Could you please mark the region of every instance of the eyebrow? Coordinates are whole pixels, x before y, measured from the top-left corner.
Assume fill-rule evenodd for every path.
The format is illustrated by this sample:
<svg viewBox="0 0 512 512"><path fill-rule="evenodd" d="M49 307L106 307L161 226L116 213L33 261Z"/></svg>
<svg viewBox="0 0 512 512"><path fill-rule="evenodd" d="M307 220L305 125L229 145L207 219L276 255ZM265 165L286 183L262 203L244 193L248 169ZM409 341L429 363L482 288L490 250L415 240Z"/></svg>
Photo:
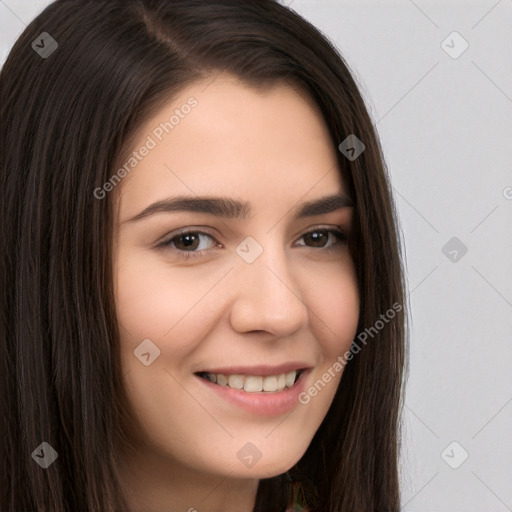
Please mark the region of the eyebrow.
<svg viewBox="0 0 512 512"><path fill-rule="evenodd" d="M155 202L136 215L122 222L134 222L148 217L156 213L167 212L176 212L181 211L205 213L229 219L242 220L247 220L251 218L251 206L249 202L236 200L231 198L206 196L202 197L196 196L180 196ZM343 194L341 195L331 195L303 203L299 206L296 214L296 218L302 218L330 213L340 209L353 207L353 200L348 196Z"/></svg>

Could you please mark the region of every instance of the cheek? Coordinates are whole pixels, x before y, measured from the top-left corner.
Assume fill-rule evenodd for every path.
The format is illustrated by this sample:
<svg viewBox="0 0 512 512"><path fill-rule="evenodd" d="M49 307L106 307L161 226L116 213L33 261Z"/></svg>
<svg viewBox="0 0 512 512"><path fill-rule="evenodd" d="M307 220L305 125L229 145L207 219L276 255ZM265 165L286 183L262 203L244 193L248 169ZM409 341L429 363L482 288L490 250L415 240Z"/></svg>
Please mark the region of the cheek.
<svg viewBox="0 0 512 512"><path fill-rule="evenodd" d="M309 377L306 391L301 400L302 404L309 409L314 422L318 425L327 413L340 383L346 362L344 354L350 350L353 341L357 333L360 309L360 297L355 270L350 260L344 267L333 270L318 278L317 283L324 283L322 294L318 291L311 298L312 309L316 314L311 313L311 326L318 344L319 358L320 363Z"/></svg>
<svg viewBox="0 0 512 512"><path fill-rule="evenodd" d="M328 269L324 274L315 276L316 285L313 289L313 281L311 281L311 290L315 290L310 297L311 308L314 313L310 315L316 338L319 342L326 363L333 363L337 357L349 349L357 331L360 309L360 297L355 270L351 261L346 261L342 267ZM323 284L320 290L318 282Z"/></svg>
<svg viewBox="0 0 512 512"><path fill-rule="evenodd" d="M179 454L184 439L189 435L193 438L200 436L200 431L195 430L195 425L204 425L208 419L203 408L183 390L182 383L186 388L191 377L189 367L198 349L217 319L215 309L209 301L208 291L212 289L226 271L222 268L203 270L200 266L172 268L145 256L133 254L117 267L116 282L116 308L121 336L121 354L125 385L132 413L140 429L139 435L152 442L164 452L170 449L172 453ZM150 353L149 360L153 362L146 366L142 360L137 358L136 353ZM186 460L187 454L185 449L180 457ZM138 350L141 345L145 347L144 351ZM187 422L182 421L184 416L188 418Z"/></svg>
<svg viewBox="0 0 512 512"><path fill-rule="evenodd" d="M193 318L204 314L204 296L215 284L224 271L220 268L213 272L197 267L172 268L143 255L137 256L132 255L117 271L116 308L122 334L139 343L146 338L173 340L173 347L179 350L180 341L184 337L177 335L185 324L191 325L191 318L196 331L203 323Z"/></svg>

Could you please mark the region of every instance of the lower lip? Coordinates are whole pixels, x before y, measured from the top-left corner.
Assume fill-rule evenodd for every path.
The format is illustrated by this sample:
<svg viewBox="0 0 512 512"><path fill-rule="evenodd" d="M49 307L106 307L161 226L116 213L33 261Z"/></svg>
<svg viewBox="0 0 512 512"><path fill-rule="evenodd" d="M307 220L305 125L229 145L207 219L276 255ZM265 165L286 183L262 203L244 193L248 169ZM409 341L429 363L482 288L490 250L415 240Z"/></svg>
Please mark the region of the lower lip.
<svg viewBox="0 0 512 512"><path fill-rule="evenodd" d="M298 396L305 390L305 378L309 371L307 370L302 372L296 383L290 388L277 392L255 392L251 393L240 390L233 389L226 386L221 386L201 377L196 376L202 383L217 393L223 398L229 402L251 413L263 416L274 416L287 413L294 409L299 403Z"/></svg>

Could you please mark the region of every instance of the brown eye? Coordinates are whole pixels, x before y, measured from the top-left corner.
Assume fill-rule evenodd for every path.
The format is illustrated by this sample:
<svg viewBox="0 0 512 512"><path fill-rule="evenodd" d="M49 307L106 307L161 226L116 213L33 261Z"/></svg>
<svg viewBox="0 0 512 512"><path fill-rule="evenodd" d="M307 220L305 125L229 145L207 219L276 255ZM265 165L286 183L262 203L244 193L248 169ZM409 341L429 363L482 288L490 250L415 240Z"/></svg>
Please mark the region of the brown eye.
<svg viewBox="0 0 512 512"><path fill-rule="evenodd" d="M219 245L217 241L210 234L198 231L183 231L167 239L158 245L159 248L172 250L173 252L177 253L179 257L187 258L192 257L198 257L202 256L212 248ZM203 242L208 239L212 240L210 244Z"/></svg>
<svg viewBox="0 0 512 512"><path fill-rule="evenodd" d="M338 245L346 243L346 237L345 233L339 230L327 229L316 229L318 230L311 231L305 234L302 238L306 243L307 247L329 250L334 250L339 248ZM335 242L328 245L330 240L338 238L338 243Z"/></svg>
<svg viewBox="0 0 512 512"><path fill-rule="evenodd" d="M180 250L195 250L199 245L199 236L194 233L186 233L173 238L172 240L175 247Z"/></svg>
<svg viewBox="0 0 512 512"><path fill-rule="evenodd" d="M317 232L312 232L305 235L305 240L309 240L312 244L313 247L324 247L325 244L328 240L329 236L325 232L315 231Z"/></svg>

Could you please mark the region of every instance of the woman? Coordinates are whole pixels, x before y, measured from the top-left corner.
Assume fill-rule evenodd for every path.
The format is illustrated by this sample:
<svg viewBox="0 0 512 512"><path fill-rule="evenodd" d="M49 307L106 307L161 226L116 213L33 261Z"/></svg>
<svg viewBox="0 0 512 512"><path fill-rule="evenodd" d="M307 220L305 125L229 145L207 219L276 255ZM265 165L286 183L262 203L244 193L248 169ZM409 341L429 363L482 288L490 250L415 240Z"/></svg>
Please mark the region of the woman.
<svg viewBox="0 0 512 512"><path fill-rule="evenodd" d="M312 25L275 1L58 0L33 21L16 42L1 72L1 125L9 127L2 136L2 330L2 452L1 510L171 511L399 511L397 463L405 346L405 299L396 216L377 136L357 87L341 56Z"/></svg>

